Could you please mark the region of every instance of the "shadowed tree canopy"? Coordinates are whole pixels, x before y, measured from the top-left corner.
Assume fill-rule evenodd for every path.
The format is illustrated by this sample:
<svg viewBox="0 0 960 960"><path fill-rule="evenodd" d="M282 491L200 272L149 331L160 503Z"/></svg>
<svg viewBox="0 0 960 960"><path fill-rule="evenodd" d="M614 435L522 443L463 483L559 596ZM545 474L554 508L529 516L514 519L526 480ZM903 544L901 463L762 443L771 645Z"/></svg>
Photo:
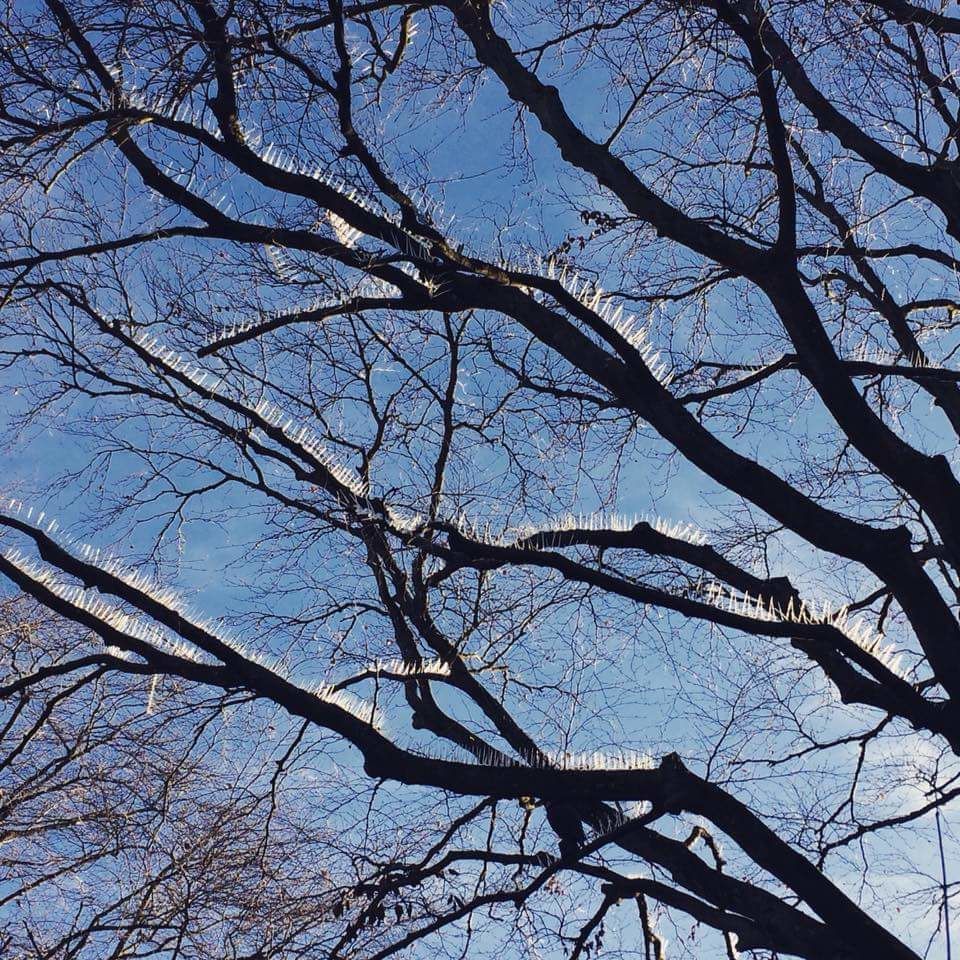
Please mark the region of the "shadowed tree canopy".
<svg viewBox="0 0 960 960"><path fill-rule="evenodd" d="M960 224L960 9L938 0L666 0L370 2L9 0L0 16L0 409L6 456L0 495L0 954L19 959L375 960L397 957L900 959L951 956L960 782L960 369L956 369Z"/></svg>

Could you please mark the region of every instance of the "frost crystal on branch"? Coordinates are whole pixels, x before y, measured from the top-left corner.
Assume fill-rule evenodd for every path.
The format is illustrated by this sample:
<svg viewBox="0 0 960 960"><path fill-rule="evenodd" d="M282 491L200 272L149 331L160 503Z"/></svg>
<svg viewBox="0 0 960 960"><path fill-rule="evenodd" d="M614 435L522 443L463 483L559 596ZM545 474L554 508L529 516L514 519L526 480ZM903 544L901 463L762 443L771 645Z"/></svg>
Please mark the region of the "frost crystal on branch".
<svg viewBox="0 0 960 960"><path fill-rule="evenodd" d="M345 220L332 211L328 213L328 219L338 242L347 247L352 249L363 235L362 231L353 227Z"/></svg>

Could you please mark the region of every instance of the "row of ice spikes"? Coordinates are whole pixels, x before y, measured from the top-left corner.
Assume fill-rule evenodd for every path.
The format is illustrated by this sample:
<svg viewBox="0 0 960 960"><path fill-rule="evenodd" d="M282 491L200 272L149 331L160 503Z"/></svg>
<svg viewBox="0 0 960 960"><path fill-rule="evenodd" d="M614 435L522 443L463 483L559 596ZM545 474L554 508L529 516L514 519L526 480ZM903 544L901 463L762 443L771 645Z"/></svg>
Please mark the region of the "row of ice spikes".
<svg viewBox="0 0 960 960"><path fill-rule="evenodd" d="M305 164L272 142L264 146L260 133L248 131L240 126L239 132L244 142L262 162L283 173L294 174L313 180L336 192L360 208L395 223L399 221L398 216L388 211L374 199L352 187L339 177L328 172L323 163ZM214 118L193 112L186 102L175 108L160 96L148 97L135 88L120 91L121 102L134 109L177 122L188 123L212 136L219 137L219 131ZM338 240L351 248L363 234L331 212L330 221ZM206 200L223 213L227 213L229 201L224 192Z"/></svg>
<svg viewBox="0 0 960 960"><path fill-rule="evenodd" d="M480 524L461 513L455 522L466 537L493 546L513 546L532 537L542 538L545 546L554 547L563 546L563 534L576 531L628 533L632 531L638 524L645 523L664 536L700 546L707 542L707 535L692 523L682 522L673 522L647 514L626 515L598 512L591 514L567 514L540 524L528 524L503 530L494 531L492 523Z"/></svg>
<svg viewBox="0 0 960 960"><path fill-rule="evenodd" d="M649 339L649 325L644 324L633 314L625 315L623 306L616 304L613 297L604 295L603 289L586 278L581 282L577 273L571 273L565 264L558 271L554 259L535 257L536 268L549 279L557 280L579 303L596 314L634 349L638 352L649 371L662 386L669 387L675 376L668 362ZM327 215L337 241L352 249L364 233L330 210ZM282 279L292 279L296 271L280 257L279 251L271 250L278 276ZM529 269L529 264L514 263L508 260L498 259L496 264L508 273ZM405 252L415 256L419 251L412 247Z"/></svg>
<svg viewBox="0 0 960 960"><path fill-rule="evenodd" d="M2 497L0 501L0 511L9 517L17 519L41 532L84 562L109 574L163 606L185 617L189 617L189 612L181 596L171 589L162 587L143 572L132 570L115 555L64 533L57 520L48 518L46 512L37 510L19 499Z"/></svg>
<svg viewBox="0 0 960 960"><path fill-rule="evenodd" d="M284 253L287 248L277 244L263 244L269 260L278 279L292 283L311 283L316 281L316 272L308 273L303 267ZM411 263L404 261L392 264L393 269L399 270L412 278L422 283L427 282L418 269ZM265 226L266 222L261 215L254 215L253 221ZM378 279L365 275L366 279L373 281Z"/></svg>
<svg viewBox="0 0 960 960"><path fill-rule="evenodd" d="M86 563L104 571L157 603L174 612L185 622L192 622L220 642L262 665L268 661L243 649L238 642L210 621L197 621L184 598L173 589L162 587L142 571L133 570L113 553L63 533L56 519L48 519L46 513L13 498L0 498L0 511L21 520L39 530ZM399 678L414 677L448 677L451 672L449 664L438 658L422 660L419 664L397 658L385 659L378 658L361 672L376 676L387 675ZM52 570L31 562L28 574L39 583L51 587L60 582ZM200 663L203 659L192 649L179 644L176 649L186 651L181 654ZM150 636L159 636L158 642L168 643L163 635L154 633L160 628L149 626ZM99 599L96 610L109 609L109 605ZM136 618L128 617L132 630L139 622ZM74 597L77 587L63 587ZM20 551L13 551L23 562L28 563ZM319 689L343 685L323 684ZM96 612L92 606L88 612Z"/></svg>
<svg viewBox="0 0 960 960"><path fill-rule="evenodd" d="M237 216L237 210L236 205L225 189L220 188L210 194L194 191L203 201L213 207L224 216ZM191 189L193 176L182 172L170 172L168 176L187 190ZM254 218L262 221L262 217Z"/></svg>
<svg viewBox="0 0 960 960"><path fill-rule="evenodd" d="M449 663L438 658L423 660L419 663L395 658L383 660L378 658L362 671L362 675L387 676L400 679L433 678L444 678L451 676L451 669Z"/></svg>
<svg viewBox="0 0 960 960"><path fill-rule="evenodd" d="M455 217L446 217L441 200L431 195L424 187L407 182L400 184L400 189L420 218L428 223L433 224L443 221L453 224Z"/></svg>
<svg viewBox="0 0 960 960"><path fill-rule="evenodd" d="M242 648L240 644L211 621L195 619L183 597L169 588L162 587L143 572L132 570L114 555L100 548L63 533L57 520L47 520L47 515L20 500L3 497L0 501L0 510L9 516L18 518L49 536L60 546L86 563L102 570L176 614L184 622L195 626L222 644L252 659ZM49 569L35 565L29 575L44 585L59 581ZM203 659L192 649L186 656L198 662ZM63 587L67 590L74 591L81 588ZM159 629L151 626L143 628L153 631ZM80 590L84 596L89 596L89 591ZM99 613L91 607L89 612Z"/></svg>
<svg viewBox="0 0 960 960"><path fill-rule="evenodd" d="M586 278L581 282L577 273L571 273L566 263L558 268L554 258L536 257L537 269L549 279L556 280L577 300L599 316L640 353L645 363L659 382L667 387L673 376L668 364L649 341L647 328L632 315L624 316L623 306L615 306L613 297L604 297L602 288ZM306 166L271 142L263 150L256 150L260 142L259 135L246 135L247 142L263 162L287 173L294 173L322 183L362 209L397 223L400 218L369 196L346 184L342 179L325 171L322 165ZM364 233L330 210L327 217L337 241L352 249ZM124 98L130 105L166 117L170 113L160 97L148 101L139 91L124 92ZM226 212L230 201L225 192L207 200L222 212ZM438 215L441 209L439 202L427 203L423 214ZM170 116L177 121L187 119L188 109L183 105ZM194 125L202 126L209 133L216 133L208 119L196 124L194 117ZM513 270L516 266L508 261L498 261L498 265L505 270Z"/></svg>
<svg viewBox="0 0 960 960"><path fill-rule="evenodd" d="M207 344L211 345L237 337L266 324L279 323L296 318L303 314L335 309L349 299L365 297L386 297L395 296L398 291L392 284L379 278L365 275L361 281L340 297L326 296L317 297L306 305L288 309L269 312L255 319L250 319L228 326L222 327L208 337Z"/></svg>
<svg viewBox="0 0 960 960"><path fill-rule="evenodd" d="M144 574L132 571L106 552L59 533L56 520L44 522L46 515L20 501L4 498L0 503L3 512L21 519L52 537L63 547L78 555L86 562L111 574L176 614L184 624L195 627L244 659L256 664L328 703L341 707L366 722L380 722L376 713L366 701L327 682L304 686L291 676L280 659L265 653L249 650L243 644L211 622L193 618L182 598L173 591L160 587ZM104 624L153 648L198 663L211 663L192 646L170 638L160 626L145 622L140 617L130 615L115 605L107 602L93 590L63 582L58 572L27 557L19 549L9 548L2 555L25 575L71 605L91 615ZM426 661L421 669L423 676L442 676L445 666L438 661ZM371 671L394 673L389 667L394 665L399 675L405 668L412 677L417 669L398 664L373 665ZM129 659L129 652L118 651L117 655Z"/></svg>
<svg viewBox="0 0 960 960"><path fill-rule="evenodd" d="M133 109L158 116L177 123L185 123L205 131L209 136L219 137L219 131L214 118L194 111L187 102L181 103L178 107L174 107L166 100L158 95L149 99L142 91L133 88L119 90L120 103Z"/></svg>
<svg viewBox="0 0 960 960"><path fill-rule="evenodd" d="M569 272L565 265L558 272L553 260L537 257L536 262L548 279L556 279L581 304L596 314L637 352L652 375L662 386L669 387L675 376L667 359L662 358L661 353L649 339L649 325L643 324L634 314L624 315L624 306L616 304L613 297L604 296L603 289L585 278L580 285L579 274ZM327 215L337 241L352 249L364 234L332 211ZM268 254L273 261L275 271L281 280L295 280L299 274L275 246L268 246ZM507 272L518 272L529 267L499 259L496 264ZM419 252L412 247L407 252L414 256ZM243 329L255 326L256 322L250 321ZM412 271L419 278L417 271Z"/></svg>
<svg viewBox="0 0 960 960"><path fill-rule="evenodd" d="M314 684L301 684L289 677L284 678L323 702L338 707L347 712L378 730L382 730L384 726L384 719L382 711L375 704L360 697L344 689L340 689L325 681Z"/></svg>
<svg viewBox="0 0 960 960"><path fill-rule="evenodd" d="M264 248L278 279L287 282L295 282L301 278L301 272L299 266L292 262L283 252L283 248L275 244L265 244Z"/></svg>
<svg viewBox="0 0 960 960"><path fill-rule="evenodd" d="M130 335L133 342L152 358L161 362L186 379L198 390L212 393L222 383L221 379L212 374L196 361L184 358L181 354L163 344L159 339L144 328L138 328Z"/></svg>
<svg viewBox="0 0 960 960"><path fill-rule="evenodd" d="M24 555L20 550L10 548L3 551L4 558L29 578L75 608L85 612L110 628L161 652L194 662L202 662L193 648L181 642L170 639L161 628L128 614L113 604L106 602L97 594L82 587L64 583L50 568L42 566ZM131 660L130 652L111 646L108 650L121 659Z"/></svg>
<svg viewBox="0 0 960 960"><path fill-rule="evenodd" d="M203 192L195 188L195 173L167 168L166 175L186 190L191 190L206 203L225 216L233 216L237 214L236 205L225 189L220 188L211 193ZM337 242L352 250L365 233L355 228L333 211L327 211L326 219ZM296 269L285 262L276 245L268 244L266 249L274 264L274 269L281 279L292 281L298 277ZM248 221L263 226L267 225L265 218L259 212L245 217ZM359 196L356 190L351 189L345 193L346 198L356 201ZM314 223L314 229L323 221Z"/></svg>
<svg viewBox="0 0 960 960"><path fill-rule="evenodd" d="M399 215L388 210L374 198L353 188L341 178L327 171L322 164L306 164L273 142L265 144L259 132L246 130L241 125L239 132L247 146L254 151L260 160L282 172L300 175L321 183L361 208L396 223L400 220ZM131 87L119 91L120 102L138 110L177 122L188 123L213 136L220 136L214 118L197 114L186 102L176 107L159 95L148 96L141 90ZM436 219L443 212L439 201L429 201L425 191L421 191L426 207L421 213L431 215ZM342 222L342 229L350 231L356 240L362 233ZM119 79L120 71L116 66L110 69L115 79Z"/></svg>
<svg viewBox="0 0 960 960"><path fill-rule="evenodd" d="M422 531L426 523L426 519L423 515L399 510L385 504L386 519L391 527L400 534L413 534ZM375 512L370 519L379 519Z"/></svg>
<svg viewBox="0 0 960 960"><path fill-rule="evenodd" d="M589 838L595 841L619 830L632 821L637 820L651 812L652 806L649 801L637 800L624 805L622 810L611 809L605 812L601 821L590 829Z"/></svg>
<svg viewBox="0 0 960 960"><path fill-rule="evenodd" d="M172 589L161 586L143 572L133 570L112 553L64 533L56 519L48 519L46 512L37 510L19 499L0 497L0 510L8 516L19 519L51 538L61 547L88 564L102 570L177 615L181 621L196 628L212 637L217 642L249 659L256 659L254 655L248 653L238 641L212 621L196 618L182 596ZM103 621L119 629L118 623L108 619L110 609L125 618L130 628L123 631L148 642L169 642L156 626L145 624L136 617L130 617L101 599L92 600L90 591L60 584L63 590L70 591L69 597L83 596L82 602L70 601L99 617L101 608L104 612ZM49 586L60 581L51 569L33 564L28 574L40 583ZM178 654L196 662L209 662L196 649L177 643ZM96 608L83 606L82 603L97 604Z"/></svg>
<svg viewBox="0 0 960 960"><path fill-rule="evenodd" d="M388 211L375 199L351 186L339 177L328 172L322 163L310 165L304 164L272 143L260 150L260 140L257 136L248 139L248 143L262 162L279 170L284 173L295 174L318 182L342 196L347 200L369 213L376 215L395 223L399 220L397 215Z"/></svg>
<svg viewBox="0 0 960 960"><path fill-rule="evenodd" d="M861 341L856 350L852 359L856 362L870 363L887 366L906 366L924 369L931 366L927 357L918 350L906 356L901 352L883 350L878 347L873 349L869 348L865 342Z"/></svg>
<svg viewBox="0 0 960 960"><path fill-rule="evenodd" d="M656 764L653 758L645 752L624 750L614 752L602 751L574 751L546 750L535 753L522 754L518 761L498 751L481 750L478 754L474 754L477 763L484 766L521 767L530 767L536 769L554 769L566 771L583 771L624 772L655 769Z"/></svg>
<svg viewBox="0 0 960 960"><path fill-rule="evenodd" d="M826 599L818 604L808 604L804 601L796 602L792 597L785 608L779 605L771 598L766 599L759 595L754 597L747 592L741 592L722 584L711 582L702 589L710 603L717 608L742 617L769 623L824 625L834 627L860 648L897 676L905 678L905 672L901 666L901 656L895 652L893 645L885 643L882 637L861 617L851 618L848 606L836 607Z"/></svg>
<svg viewBox="0 0 960 960"><path fill-rule="evenodd" d="M254 409L255 415L277 429L295 446L304 451L340 484L351 491L357 498L364 499L368 496L368 485L351 470L340 463L323 442L309 426L288 415L280 408L268 400L261 400Z"/></svg>
<svg viewBox="0 0 960 960"><path fill-rule="evenodd" d="M662 359L660 353L649 340L649 327L641 323L635 315L625 315L623 306L617 304L612 296L605 295L602 287L587 278L582 279L565 263L559 265L553 257L544 258L536 255L533 262L536 271L548 279L557 281L570 295L602 320L637 351L656 380L665 387L669 386L674 376L667 361Z"/></svg>
<svg viewBox="0 0 960 960"><path fill-rule="evenodd" d="M657 532L666 537L685 541L696 546L702 546L706 544L708 538L704 532L690 522L671 522L658 517L646 520L653 528Z"/></svg>
<svg viewBox="0 0 960 960"><path fill-rule="evenodd" d="M351 225L339 215L332 211L328 211L327 216L335 237L338 242L351 250L364 235L363 231L356 228Z"/></svg>
<svg viewBox="0 0 960 960"><path fill-rule="evenodd" d="M293 444L318 463L341 484L359 497L366 497L367 485L350 470L339 462L310 428L268 401L262 400L254 410L254 414L278 429ZM221 382L194 361L185 359L179 354L161 344L159 340L146 331L140 330L134 333L132 339L144 352L160 361L189 381L198 390L212 392Z"/></svg>

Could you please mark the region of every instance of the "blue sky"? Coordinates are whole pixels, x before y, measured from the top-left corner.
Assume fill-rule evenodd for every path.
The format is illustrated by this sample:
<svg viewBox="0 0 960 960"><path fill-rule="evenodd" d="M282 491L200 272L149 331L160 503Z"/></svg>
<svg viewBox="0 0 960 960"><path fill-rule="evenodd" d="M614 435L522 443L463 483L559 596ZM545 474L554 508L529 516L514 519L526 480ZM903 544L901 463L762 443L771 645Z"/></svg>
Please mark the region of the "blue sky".
<svg viewBox="0 0 960 960"><path fill-rule="evenodd" d="M138 560L158 547L160 579L179 588L199 612L211 617L262 612L293 613L310 604L313 581L295 582L305 569L332 595L363 589L348 552L334 552L327 539L307 548L289 575L257 555L253 547L270 527L244 492L223 492L188 510L185 525L156 542L161 525L148 508L109 524L103 513L142 467L134 456L119 454L87 490L57 482L60 475L82 469L96 441L67 435L54 424L83 423L94 411L74 401L49 425L29 428L13 442L6 459L4 490L43 495L44 508L62 516L69 531ZM532 120L518 125L497 81L485 76L462 115L458 103L434 109L427 98L408 100L384 119L387 158L400 170L416 154L415 169L454 220L454 229L480 254L496 247L522 255L558 243L568 232L586 233L563 189L601 210L611 207L583 178L573 177ZM691 757L719 735L725 716L707 694L729 695L747 676L800 682L794 665L770 653L767 641L733 640L654 615L638 629L632 612L614 603L607 612L600 636L585 633L557 652L556 670L569 677L584 654L594 650L596 662L580 679L598 697L617 671L644 678L644 697L624 695L603 714L584 718L575 731L577 748L628 742L657 753L670 746ZM650 512L710 529L724 525L741 506L684 463L664 461L666 450L646 428L630 458L612 508L627 514ZM735 349L744 360L771 359L784 345L783 337L742 310L762 311L762 305L717 294L706 304L715 351ZM801 461L833 427L809 395L790 415L791 432L776 430L736 437L727 429L731 445L757 454L766 464ZM610 124L610 104L598 91L599 72L591 67L563 74L563 92L570 110L597 137ZM787 573L814 589L831 591L832 570L788 539L774 560L774 574ZM535 651L583 628L575 604L539 616L532 630ZM596 488L604 482L605 454L592 447L597 485L580 478L572 498L555 504L556 512L591 512L600 506ZM646 248L636 268L621 273L598 258L597 282L632 294L631 280L665 256L662 245ZM693 318L667 310L657 331L668 347L682 345ZM549 736L557 737L578 724L530 702L524 707ZM945 448L947 435L918 399L915 410L925 446ZM3 417L11 423L25 397L12 395L23 370L2 373ZM760 806L795 786L778 779L770 784L742 784ZM495 493L503 462L502 453L492 448L477 455ZM260 634L256 617L237 627L255 640L266 638L283 652L283 630ZM902 285L939 289L956 278L903 276ZM198 330L172 328L167 331L183 349L198 343ZM265 288L257 291L265 303L290 306L289 294ZM144 419L117 424L117 436L142 436ZM546 430L531 431L530 442L549 452L554 440ZM131 202L130 221L152 216L149 202ZM933 849L921 848L915 855L920 868L933 870ZM266 589L273 574L279 587L297 590L279 601ZM327 668L315 649L301 650L313 671ZM78 172L93 184L99 158L93 156ZM50 244L65 240L63 225L51 223L47 231ZM901 922L905 935L924 936L909 913ZM772 733L759 735L757 745L769 749L783 740ZM105 178L90 199L114 190L119 182ZM655 143L664 132L653 127L636 146ZM234 199L249 199L246 185L229 183ZM373 649L385 639L371 626L366 643ZM838 710L828 724L839 725L854 719ZM226 283L210 293L229 300L232 288ZM567 454L557 464L568 473L577 468ZM917 750L914 739L901 743L908 758ZM351 408L344 405L343 424L353 427ZM148 317L153 306L146 297L137 305ZM291 642L304 646L307 634L297 632ZM780 401L780 413L789 401L789 388ZM916 802L912 795L887 802ZM135 292L147 280L132 280ZM827 452L835 440L823 439Z"/></svg>

